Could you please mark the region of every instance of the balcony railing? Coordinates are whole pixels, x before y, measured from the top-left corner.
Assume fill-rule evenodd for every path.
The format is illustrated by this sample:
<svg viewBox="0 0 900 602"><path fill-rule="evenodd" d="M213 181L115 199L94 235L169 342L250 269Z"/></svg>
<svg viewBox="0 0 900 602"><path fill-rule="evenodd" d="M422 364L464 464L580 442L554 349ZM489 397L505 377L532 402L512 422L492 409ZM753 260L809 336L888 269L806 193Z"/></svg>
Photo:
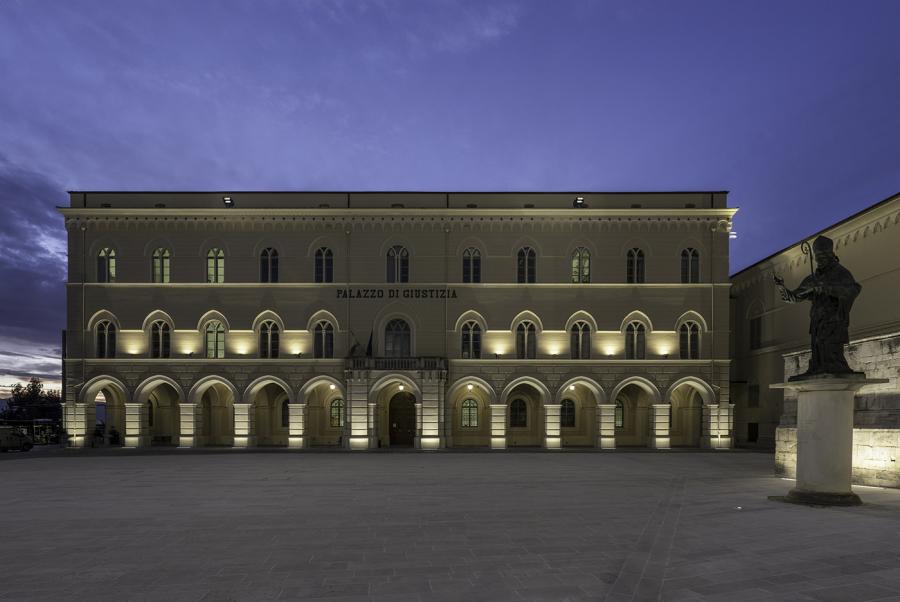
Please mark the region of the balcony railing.
<svg viewBox="0 0 900 602"><path fill-rule="evenodd" d="M441 370L446 369L446 360L442 357L354 357L348 359L348 363L351 369L358 370L400 370L404 371L421 370Z"/></svg>

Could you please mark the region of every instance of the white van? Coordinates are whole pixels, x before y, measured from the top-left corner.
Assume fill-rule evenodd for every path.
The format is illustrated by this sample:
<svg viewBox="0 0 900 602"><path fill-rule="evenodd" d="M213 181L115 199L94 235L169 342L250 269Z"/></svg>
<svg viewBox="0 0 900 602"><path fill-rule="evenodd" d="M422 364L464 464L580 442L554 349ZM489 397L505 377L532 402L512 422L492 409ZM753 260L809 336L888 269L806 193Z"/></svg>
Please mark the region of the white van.
<svg viewBox="0 0 900 602"><path fill-rule="evenodd" d="M33 447L33 443L30 437L23 433L19 428L11 426L4 426L0 425L0 452L5 452L9 450L28 451Z"/></svg>

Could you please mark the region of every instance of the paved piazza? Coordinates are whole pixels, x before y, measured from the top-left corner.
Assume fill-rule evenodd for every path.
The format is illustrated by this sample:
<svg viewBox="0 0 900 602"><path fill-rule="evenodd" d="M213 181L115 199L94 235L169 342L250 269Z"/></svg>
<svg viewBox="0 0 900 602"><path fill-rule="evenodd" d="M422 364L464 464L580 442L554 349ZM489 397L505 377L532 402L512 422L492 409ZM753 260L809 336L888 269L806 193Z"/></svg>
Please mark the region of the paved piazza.
<svg viewBox="0 0 900 602"><path fill-rule="evenodd" d="M1 600L294 600L319 598L357 600L691 600L900 600L900 491L858 487L867 506L839 509L810 508L768 501L765 496L785 493L793 483L771 476L772 455L741 452L692 452L308 453L167 451L163 452L40 450L27 454L5 454L0 462L3 576L0 580Z"/></svg>

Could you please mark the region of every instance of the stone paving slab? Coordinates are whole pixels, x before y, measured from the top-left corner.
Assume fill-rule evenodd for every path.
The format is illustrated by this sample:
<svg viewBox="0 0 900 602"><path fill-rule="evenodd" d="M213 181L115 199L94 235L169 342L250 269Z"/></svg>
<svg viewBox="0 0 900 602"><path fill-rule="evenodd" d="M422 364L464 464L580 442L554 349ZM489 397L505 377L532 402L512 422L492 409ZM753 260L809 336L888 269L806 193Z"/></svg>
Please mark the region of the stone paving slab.
<svg viewBox="0 0 900 602"><path fill-rule="evenodd" d="M332 453L138 453L122 450L100 452L47 451L0 456L1 600L164 600L168 601L371 600L900 600L900 490L857 487L866 505L853 508L812 508L769 501L766 496L784 494L793 483L772 476L772 455L740 452L696 453Z"/></svg>

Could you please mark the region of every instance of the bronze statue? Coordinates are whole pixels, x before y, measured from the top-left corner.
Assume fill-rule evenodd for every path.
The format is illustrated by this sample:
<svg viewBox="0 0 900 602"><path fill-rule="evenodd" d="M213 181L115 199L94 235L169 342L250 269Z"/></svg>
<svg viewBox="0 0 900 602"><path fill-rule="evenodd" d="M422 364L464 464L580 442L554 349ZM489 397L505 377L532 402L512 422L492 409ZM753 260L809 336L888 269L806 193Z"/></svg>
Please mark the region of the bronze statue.
<svg viewBox="0 0 900 602"><path fill-rule="evenodd" d="M811 336L811 356L808 369L805 373L791 377L789 382L828 375L863 375L853 371L847 363L843 348L849 341L848 331L850 310L861 288L847 269L841 265L833 250L833 241L825 236L819 236L814 240L811 252L807 242L801 244L802 252L814 255L816 267L808 277L794 290L787 289L782 278L775 274L774 279L784 301L791 303L811 300L809 332Z"/></svg>

